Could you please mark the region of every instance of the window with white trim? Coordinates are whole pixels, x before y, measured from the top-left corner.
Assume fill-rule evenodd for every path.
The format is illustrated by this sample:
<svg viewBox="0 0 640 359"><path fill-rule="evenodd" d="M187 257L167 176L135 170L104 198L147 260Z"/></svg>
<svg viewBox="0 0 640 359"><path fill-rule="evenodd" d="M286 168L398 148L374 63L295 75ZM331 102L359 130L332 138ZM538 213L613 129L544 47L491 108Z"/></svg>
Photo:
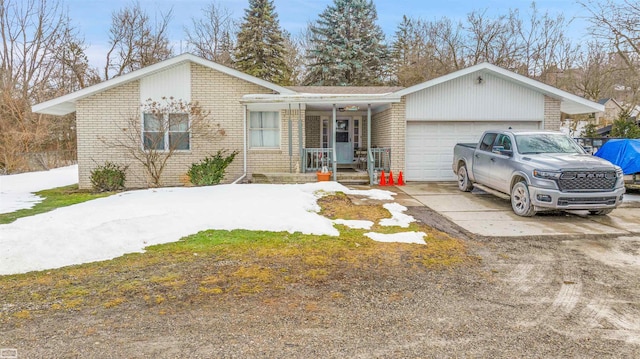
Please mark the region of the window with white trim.
<svg viewBox="0 0 640 359"><path fill-rule="evenodd" d="M249 144L250 148L280 148L280 116L279 112L254 112L250 112L249 125Z"/></svg>
<svg viewBox="0 0 640 359"><path fill-rule="evenodd" d="M185 113L173 113L165 114L143 113L143 145L145 150L162 150L166 151L173 150L190 150L190 140L189 115Z"/></svg>

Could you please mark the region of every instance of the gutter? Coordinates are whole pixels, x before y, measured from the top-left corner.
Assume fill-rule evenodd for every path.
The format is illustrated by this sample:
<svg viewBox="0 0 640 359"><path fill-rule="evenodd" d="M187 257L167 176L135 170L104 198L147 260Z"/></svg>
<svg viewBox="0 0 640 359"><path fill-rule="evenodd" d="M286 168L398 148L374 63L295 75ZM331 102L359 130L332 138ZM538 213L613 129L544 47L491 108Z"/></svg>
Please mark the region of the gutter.
<svg viewBox="0 0 640 359"><path fill-rule="evenodd" d="M243 161L243 173L239 178L235 180L232 184L238 184L239 182L247 177L247 106L243 104Z"/></svg>

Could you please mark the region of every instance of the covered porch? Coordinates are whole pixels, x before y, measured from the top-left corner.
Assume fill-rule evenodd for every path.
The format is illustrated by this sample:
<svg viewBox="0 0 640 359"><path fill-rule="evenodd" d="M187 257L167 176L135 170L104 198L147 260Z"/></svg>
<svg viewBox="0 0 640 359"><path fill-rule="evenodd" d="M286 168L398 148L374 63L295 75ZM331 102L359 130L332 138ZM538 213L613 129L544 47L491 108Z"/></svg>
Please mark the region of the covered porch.
<svg viewBox="0 0 640 359"><path fill-rule="evenodd" d="M383 171L387 172L392 168L391 157L393 149L389 144L393 142L384 129L389 126L390 116L381 116L382 113L390 111L392 103L400 102L400 98L380 89L382 93L356 94L303 93L295 95L248 95L243 98L247 111L261 111L278 108L282 117L282 140L281 149L288 151L289 161L289 171L259 171L252 174L257 181L271 183L316 182L316 172L331 171L331 179L344 183L361 183L376 184L378 174ZM328 90L321 87L312 89L319 92Z"/></svg>

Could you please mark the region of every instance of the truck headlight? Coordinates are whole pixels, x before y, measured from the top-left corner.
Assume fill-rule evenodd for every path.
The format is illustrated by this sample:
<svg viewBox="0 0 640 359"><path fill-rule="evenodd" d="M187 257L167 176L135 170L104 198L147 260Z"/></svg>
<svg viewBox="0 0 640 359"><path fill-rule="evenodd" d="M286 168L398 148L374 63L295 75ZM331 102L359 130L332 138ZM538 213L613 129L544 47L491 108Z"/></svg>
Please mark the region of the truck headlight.
<svg viewBox="0 0 640 359"><path fill-rule="evenodd" d="M557 171L541 170L537 170L537 169L533 171L533 173L534 177L551 180L558 180L561 176L561 172Z"/></svg>
<svg viewBox="0 0 640 359"><path fill-rule="evenodd" d="M621 167L616 166L616 176L617 178L621 178L625 176L624 175L622 168L621 170Z"/></svg>
<svg viewBox="0 0 640 359"><path fill-rule="evenodd" d="M616 166L616 179L617 177L616 183L616 187L619 186L624 186L624 174L622 169L618 166Z"/></svg>

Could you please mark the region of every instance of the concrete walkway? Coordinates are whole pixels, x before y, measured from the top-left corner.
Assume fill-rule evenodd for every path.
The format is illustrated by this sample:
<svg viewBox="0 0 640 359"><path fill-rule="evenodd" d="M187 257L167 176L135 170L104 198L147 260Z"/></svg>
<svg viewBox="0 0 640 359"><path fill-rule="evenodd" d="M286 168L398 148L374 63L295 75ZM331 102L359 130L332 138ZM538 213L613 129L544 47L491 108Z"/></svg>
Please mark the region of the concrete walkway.
<svg viewBox="0 0 640 359"><path fill-rule="evenodd" d="M627 202L607 216L589 216L586 211L540 213L533 217L526 218L515 215L512 211L510 202L479 190L468 193L459 191L455 182L431 182L429 183L410 183L405 186L397 187L399 194L396 199L401 204L409 207L423 205L439 213L467 231L474 234L489 237L548 236L577 235L616 235L620 236L637 235L640 231L640 202Z"/></svg>

